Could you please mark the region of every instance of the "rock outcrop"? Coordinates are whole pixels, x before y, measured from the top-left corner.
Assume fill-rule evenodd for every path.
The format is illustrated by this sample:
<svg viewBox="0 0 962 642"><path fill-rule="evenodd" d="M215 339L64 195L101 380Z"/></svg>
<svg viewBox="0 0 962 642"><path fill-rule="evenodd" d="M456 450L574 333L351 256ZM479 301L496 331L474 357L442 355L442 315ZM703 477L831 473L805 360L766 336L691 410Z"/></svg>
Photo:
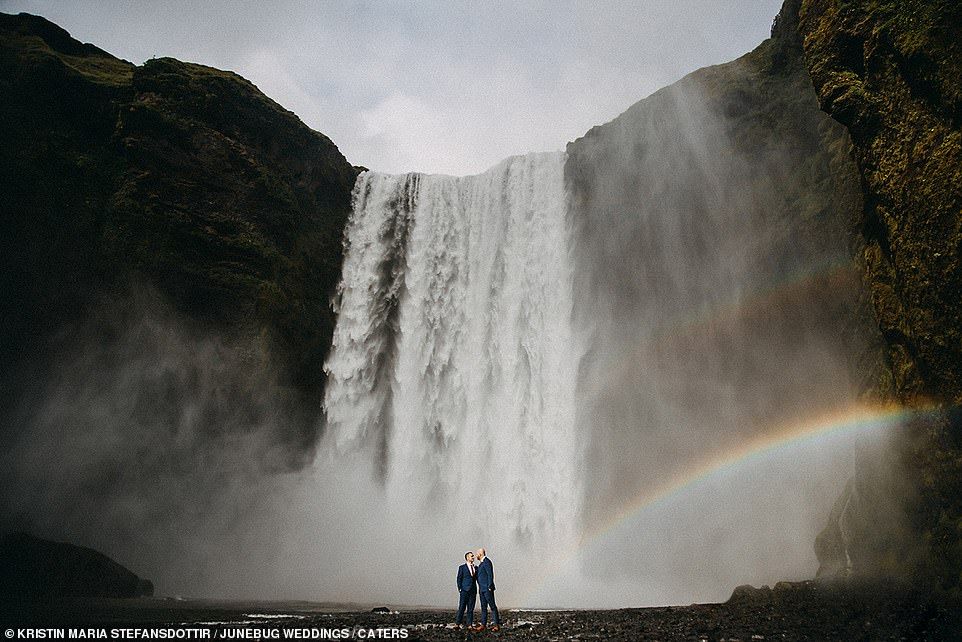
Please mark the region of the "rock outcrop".
<svg viewBox="0 0 962 642"><path fill-rule="evenodd" d="M347 162L334 144L234 73L167 58L153 59L138 67L73 38L63 29L38 16L0 14L0 178L4 190L0 205L0 381L6 393L0 407L5 432L51 363L79 341L75 331L109 302L125 312L131 289L169 304L186 326L224 338L251 372L269 373L270 387L254 381L238 382L239 396L223 405L246 406L257 396L278 401L260 404L261 415L277 407L298 408L273 423L273 441L287 451L285 466L297 466L317 436L322 367L335 320L329 303L339 277L342 234L357 170ZM127 329L100 324L98 346ZM213 431L230 431L244 421L211 422Z"/></svg>
<svg viewBox="0 0 962 642"><path fill-rule="evenodd" d="M0 537L0 596L5 600L33 600L68 597L98 597L127 598L153 595L153 586L150 580L141 578L115 561L93 549L39 538L25 533L10 533Z"/></svg>
<svg viewBox="0 0 962 642"><path fill-rule="evenodd" d="M824 572L844 565L842 553L847 550L853 573L895 573L935 581L944 588L957 588L962 578L962 415L957 408L962 401L962 101L962 5L947 0L928 2L807 0L787 3L784 12L798 11L806 63L823 109L848 128L864 194L864 206L856 216L855 259L863 274L879 329L884 339L882 359L875 370L872 391L877 398L936 414L909 423L899 438L893 462L863 461L818 542ZM893 507L905 515L905 524L891 529ZM859 512L860 519L845 519Z"/></svg>

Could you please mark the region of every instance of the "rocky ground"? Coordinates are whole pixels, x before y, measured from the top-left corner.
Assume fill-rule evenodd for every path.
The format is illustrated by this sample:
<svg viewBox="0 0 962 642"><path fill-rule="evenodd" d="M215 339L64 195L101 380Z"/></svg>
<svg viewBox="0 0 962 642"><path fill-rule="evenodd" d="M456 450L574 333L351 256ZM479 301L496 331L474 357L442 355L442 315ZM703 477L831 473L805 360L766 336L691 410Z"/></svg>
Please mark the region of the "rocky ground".
<svg viewBox="0 0 962 642"><path fill-rule="evenodd" d="M504 610L502 631L467 632L453 627L454 612L447 610L387 607L384 612L358 606L293 602L220 602L184 601L161 598L126 600L93 600L52 603L41 606L6 605L3 628L32 626L63 627L80 624L107 628L140 626L159 627L201 627L212 630L210 639L332 639L338 637L421 640L503 639L508 640L689 640L693 641L814 640L962 640L958 606L886 587L853 590L819 586L811 583L781 584L773 589L739 588L727 603L612 610Z"/></svg>

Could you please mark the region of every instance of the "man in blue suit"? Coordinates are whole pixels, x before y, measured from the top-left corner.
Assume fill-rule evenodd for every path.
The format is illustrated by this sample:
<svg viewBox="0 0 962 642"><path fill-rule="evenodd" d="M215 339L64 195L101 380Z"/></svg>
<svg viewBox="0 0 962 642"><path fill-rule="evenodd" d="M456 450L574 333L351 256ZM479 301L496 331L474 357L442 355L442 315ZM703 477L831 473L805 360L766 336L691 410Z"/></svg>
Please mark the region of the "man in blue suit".
<svg viewBox="0 0 962 642"><path fill-rule="evenodd" d="M466 563L459 566L457 577L457 585L459 592L459 603L456 621L456 625L461 628L466 610L467 627L471 627L473 623L474 611L477 595L477 570L474 564L474 553L470 551L465 554Z"/></svg>
<svg viewBox="0 0 962 642"><path fill-rule="evenodd" d="M486 557L486 552L483 547L477 550L477 558L479 562L477 569L477 581L481 604L481 623L478 630L482 630L487 626L488 608L490 604L492 616L492 625L489 630L498 631L500 623L498 611L495 600L495 589L493 565L490 559Z"/></svg>

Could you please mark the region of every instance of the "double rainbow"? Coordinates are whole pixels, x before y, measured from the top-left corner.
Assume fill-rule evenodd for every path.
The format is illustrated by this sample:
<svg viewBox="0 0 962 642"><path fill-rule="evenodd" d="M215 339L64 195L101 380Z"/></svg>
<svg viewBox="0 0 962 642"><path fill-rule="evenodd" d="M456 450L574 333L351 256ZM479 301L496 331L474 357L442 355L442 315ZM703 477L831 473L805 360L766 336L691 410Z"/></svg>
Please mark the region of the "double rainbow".
<svg viewBox="0 0 962 642"><path fill-rule="evenodd" d="M602 539L617 527L648 509L673 498L732 468L781 451L786 451L815 441L841 435L874 432L897 426L908 419L932 412L928 410L912 409L894 405L880 406L860 405L833 412L812 420L789 423L748 440L729 450L708 455L661 484L648 488L601 523L586 531L574 546L564 554L555 557L553 566L536 581L524 595L530 597L549 584L552 578L578 554Z"/></svg>

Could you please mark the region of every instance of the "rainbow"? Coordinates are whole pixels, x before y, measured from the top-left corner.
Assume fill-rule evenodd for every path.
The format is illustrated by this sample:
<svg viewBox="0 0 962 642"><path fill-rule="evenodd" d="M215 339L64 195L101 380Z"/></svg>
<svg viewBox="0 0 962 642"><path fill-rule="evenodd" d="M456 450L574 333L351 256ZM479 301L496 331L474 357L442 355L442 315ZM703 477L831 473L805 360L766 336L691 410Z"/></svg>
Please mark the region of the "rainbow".
<svg viewBox="0 0 962 642"><path fill-rule="evenodd" d="M688 318L679 318L672 322L667 323L665 332L691 334L703 331L714 323L729 324L737 322L739 318L757 313L762 310L777 309L781 307L795 305L811 296L811 291L826 290L836 290L854 287L858 277L852 260L835 258L817 265L790 273L772 284L744 293L736 299L703 311L698 315Z"/></svg>
<svg viewBox="0 0 962 642"><path fill-rule="evenodd" d="M592 395L604 392L609 382L622 380L630 367L644 357L644 349L652 344L682 341L711 333L713 329L733 327L754 315L767 311L794 307L811 296L813 292L846 290L854 288L858 275L850 259L839 259L837 257L807 269L789 273L775 283L742 294L730 301L716 304L705 309L681 313L664 321L647 336L643 337L610 368L607 376L603 380L596 382L588 394Z"/></svg>
<svg viewBox="0 0 962 642"><path fill-rule="evenodd" d="M878 406L860 405L829 413L813 420L785 424L742 443L732 449L705 457L662 484L649 488L615 512L605 521L584 533L578 542L565 553L554 558L557 562L533 584L530 590L522 593L527 597L534 595L579 553L600 540L619 526L647 509L681 494L725 470L753 459L759 459L780 450L787 450L815 439L846 433L854 434L865 431L875 431L896 426L907 420L931 413L931 409L908 408L894 405Z"/></svg>

